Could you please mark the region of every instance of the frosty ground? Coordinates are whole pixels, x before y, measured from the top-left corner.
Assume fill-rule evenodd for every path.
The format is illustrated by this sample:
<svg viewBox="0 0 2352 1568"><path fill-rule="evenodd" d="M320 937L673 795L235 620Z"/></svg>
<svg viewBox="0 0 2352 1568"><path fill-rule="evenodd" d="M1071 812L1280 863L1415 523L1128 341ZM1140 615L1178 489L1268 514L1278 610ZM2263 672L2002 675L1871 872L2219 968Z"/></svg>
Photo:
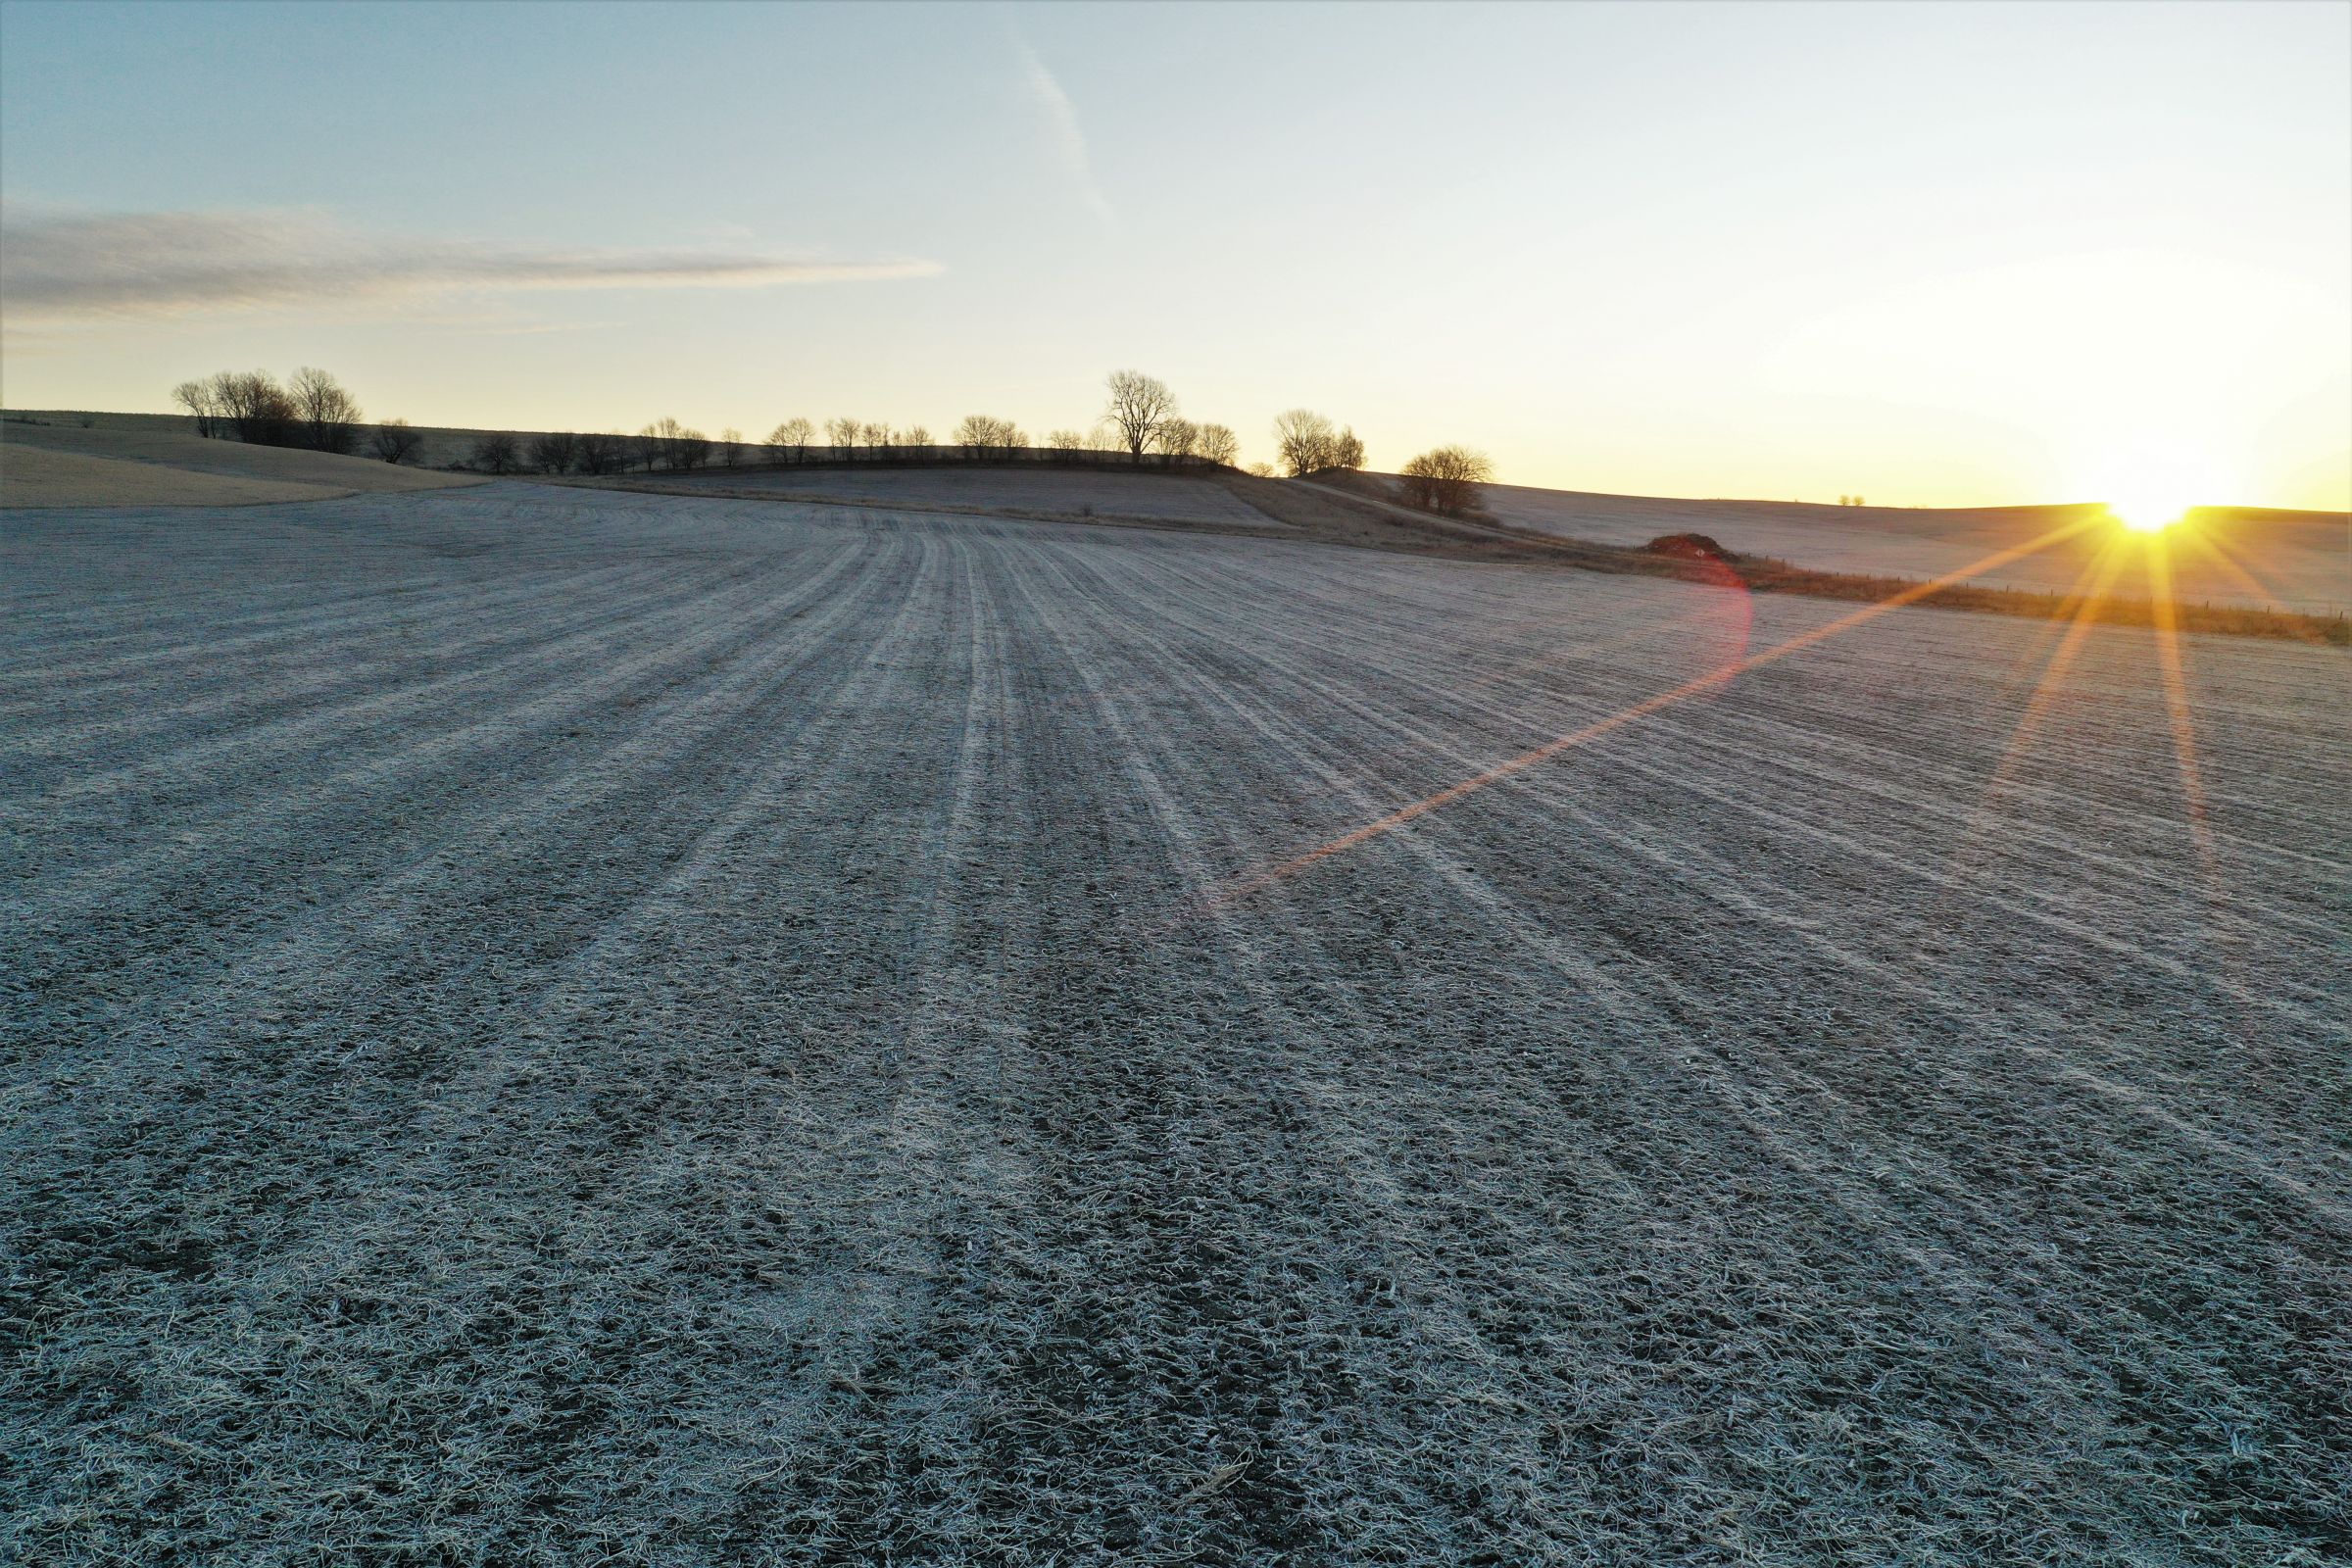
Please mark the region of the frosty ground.
<svg viewBox="0 0 2352 1568"><path fill-rule="evenodd" d="M1418 560L1258 537L506 484L248 508L17 512L0 520L6 886L0 1557L66 1563L2305 1563L2352 1552L2352 1135L2344 660L2297 643L2193 639L2178 726L2148 632L2099 629L2042 685L2062 625L1915 609L1891 612L1285 876L1262 873L1437 789L1855 607L1574 572Z"/></svg>
<svg viewBox="0 0 2352 1568"><path fill-rule="evenodd" d="M2177 598L2184 602L2331 615L2352 611L2352 517L2328 513L2210 513L2172 537L2166 577L2151 577L2146 550L2135 547L2108 566L2100 560L2114 530L2095 526L2029 555L1984 567L1986 559L2082 520L2083 507L1927 509L1617 496L1494 484L1487 488L1485 511L1504 524L1574 539L1635 547L1676 531L1700 530L1737 553L1772 557L1823 571L1918 577L1959 573L1972 584L2028 591L2068 593L2111 570L2108 591L2120 598Z"/></svg>

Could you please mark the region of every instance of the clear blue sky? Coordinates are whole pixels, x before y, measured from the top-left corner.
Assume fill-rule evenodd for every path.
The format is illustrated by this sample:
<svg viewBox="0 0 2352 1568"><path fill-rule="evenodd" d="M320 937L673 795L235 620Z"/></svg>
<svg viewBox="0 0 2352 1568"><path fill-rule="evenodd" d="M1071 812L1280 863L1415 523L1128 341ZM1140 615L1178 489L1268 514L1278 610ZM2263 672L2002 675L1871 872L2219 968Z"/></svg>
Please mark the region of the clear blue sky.
<svg viewBox="0 0 2352 1568"><path fill-rule="evenodd" d="M1444 439L1486 446L1509 479L1578 488L1957 503L2088 498L2140 484L2198 500L2345 507L2352 470L2352 8L2341 4L1325 6L65 5L0 4L0 304L8 405L161 409L172 382L225 366L333 368L373 414L431 423L632 428L660 415L759 434L784 416L848 414L943 430L967 411L1004 412L1034 432L1092 420L1103 371L1133 365L1168 379L1193 416L1232 424L1260 456L1273 414L1301 403L1354 424L1384 467Z"/></svg>

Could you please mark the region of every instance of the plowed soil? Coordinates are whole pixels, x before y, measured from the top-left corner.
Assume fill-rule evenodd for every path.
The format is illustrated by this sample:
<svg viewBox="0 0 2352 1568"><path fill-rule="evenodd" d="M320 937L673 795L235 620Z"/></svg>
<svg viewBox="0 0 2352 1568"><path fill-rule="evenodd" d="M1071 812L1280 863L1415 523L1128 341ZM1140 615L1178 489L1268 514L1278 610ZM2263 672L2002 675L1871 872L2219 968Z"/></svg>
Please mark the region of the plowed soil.
<svg viewBox="0 0 2352 1568"><path fill-rule="evenodd" d="M0 1558L56 1563L2291 1564L2352 1554L2352 1016L2344 659L2298 643L2192 639L2177 713L2149 632L2101 628L2044 684L2060 624L1899 610L1296 869L1266 873L1396 808L1854 607L1244 537L502 485L237 510L13 513L0 527L1 985Z"/></svg>

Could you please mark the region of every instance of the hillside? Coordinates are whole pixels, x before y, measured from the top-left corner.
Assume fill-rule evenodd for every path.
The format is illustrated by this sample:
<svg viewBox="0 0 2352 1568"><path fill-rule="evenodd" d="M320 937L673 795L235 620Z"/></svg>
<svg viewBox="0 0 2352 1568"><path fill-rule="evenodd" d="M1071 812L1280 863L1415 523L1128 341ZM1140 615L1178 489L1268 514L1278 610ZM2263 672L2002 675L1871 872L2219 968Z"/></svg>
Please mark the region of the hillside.
<svg viewBox="0 0 2352 1568"><path fill-rule="evenodd" d="M1913 577L1941 576L2099 514L2085 506L1945 509L1852 507L1759 500L1706 500L1612 495L1496 484L1486 487L1485 511L1496 523L1554 536L1631 547L1677 531L1705 533L1738 554L1775 558L1820 571ZM2342 514L2220 508L2199 510L2186 526L2168 531L2176 598L2183 602L2330 614L2352 607L2352 518ZM1966 577L1984 586L2042 592L2072 589L2119 529L2104 523L2057 546ZM2125 551L2110 593L2125 598L2159 598L2143 550ZM1357 481L1386 489L1396 476L1366 473Z"/></svg>
<svg viewBox="0 0 2352 1568"><path fill-rule="evenodd" d="M161 416L112 416L156 422L105 424L31 423L13 416L0 423L0 507L225 506L320 499L351 494L420 491L479 482L473 478L362 458L200 438L185 431L186 420L170 421Z"/></svg>

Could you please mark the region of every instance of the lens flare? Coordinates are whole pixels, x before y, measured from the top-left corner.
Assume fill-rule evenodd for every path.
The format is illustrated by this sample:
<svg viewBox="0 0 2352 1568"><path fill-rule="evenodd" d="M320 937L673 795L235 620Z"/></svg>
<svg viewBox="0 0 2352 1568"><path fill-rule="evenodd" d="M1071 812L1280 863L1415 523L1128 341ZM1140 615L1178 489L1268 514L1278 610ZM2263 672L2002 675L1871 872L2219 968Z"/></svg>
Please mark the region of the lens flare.
<svg viewBox="0 0 2352 1568"><path fill-rule="evenodd" d="M2127 531L2143 534L2159 534L2182 520L2189 507L2176 495L2149 491L2122 496L2105 503L2107 511Z"/></svg>
<svg viewBox="0 0 2352 1568"><path fill-rule="evenodd" d="M1956 570L1907 587L1884 599L1711 670L1506 760L1281 861L1234 879L1204 896L1204 905L1211 909L1234 903L1483 790L1661 710L1721 688L1740 676L1983 573L2048 549L2096 525L2094 514L2060 525L2024 544L2000 550Z"/></svg>

